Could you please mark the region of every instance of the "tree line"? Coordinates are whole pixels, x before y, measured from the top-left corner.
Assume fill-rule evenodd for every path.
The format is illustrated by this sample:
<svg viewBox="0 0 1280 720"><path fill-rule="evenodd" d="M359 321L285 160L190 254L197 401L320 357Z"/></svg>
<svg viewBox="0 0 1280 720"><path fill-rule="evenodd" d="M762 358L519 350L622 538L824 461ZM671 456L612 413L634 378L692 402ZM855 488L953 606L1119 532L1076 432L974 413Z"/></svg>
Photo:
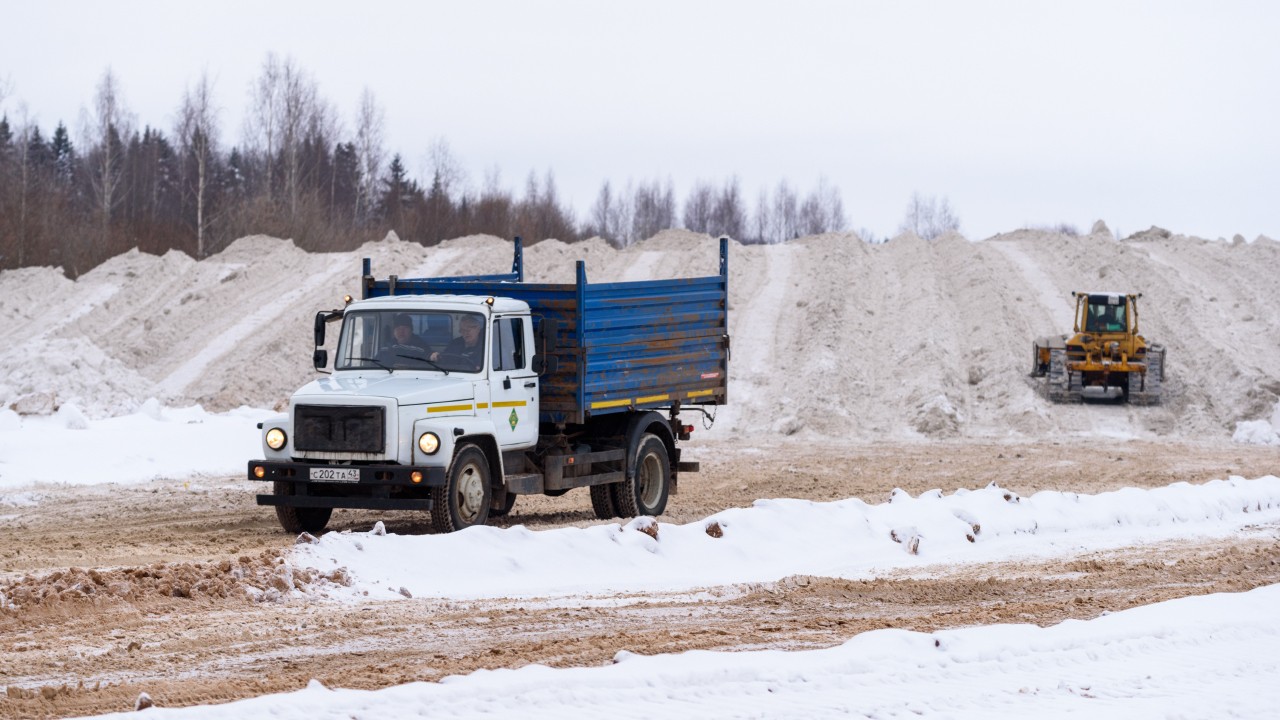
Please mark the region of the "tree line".
<svg viewBox="0 0 1280 720"><path fill-rule="evenodd" d="M849 225L839 190L823 179L807 194L782 181L748 202L736 178L697 182L679 203L672 180L646 180L617 185L604 180L593 204L581 217L560 197L553 172L530 173L520 194L504 186L498 168L488 169L478 189L465 181L467 176L443 139L430 146L425 182L412 177L401 155L386 148L384 111L366 88L348 130L335 106L321 95L317 81L294 61L268 53L248 92L250 103L238 143L227 143L208 74L187 87L177 105L172 127L140 126L126 104L119 80L109 68L103 73L75 138L64 122L44 131L22 109L16 116L0 115L0 269L53 264L73 277L132 247L155 255L177 249L199 259L217 252L239 237L257 233L293 239L301 248L316 251L349 250L394 230L402 239L429 245L448 238L475 234L575 241L598 235L621 247L671 227L761 243L779 242L805 235L844 231Z"/></svg>

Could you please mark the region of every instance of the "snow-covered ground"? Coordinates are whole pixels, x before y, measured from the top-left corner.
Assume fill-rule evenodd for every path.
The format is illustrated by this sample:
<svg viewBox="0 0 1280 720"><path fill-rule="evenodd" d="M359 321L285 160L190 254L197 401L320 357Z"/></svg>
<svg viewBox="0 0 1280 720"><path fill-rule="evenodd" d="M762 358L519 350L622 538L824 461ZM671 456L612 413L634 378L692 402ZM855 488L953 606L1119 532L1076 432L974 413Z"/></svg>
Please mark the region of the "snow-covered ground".
<svg viewBox="0 0 1280 720"><path fill-rule="evenodd" d="M560 669L534 665L512 670L481 671L435 683L414 683L373 691L328 689L316 682L304 690L213 706L147 710L149 716L194 718L375 719L410 717L453 718L557 718L646 717L746 718L897 717L1001 718L1053 717L1132 718L1274 717L1279 704L1280 626L1275 617L1280 585L1240 593L1191 597L1123 611L1086 621L1069 621L1047 628L1025 625L1000 625L924 633L895 630L867 631L834 648L807 651L693 652L653 656L619 653L610 666Z"/></svg>
<svg viewBox="0 0 1280 720"><path fill-rule="evenodd" d="M158 716L199 718L576 717L981 717L1265 717L1280 705L1277 605L1280 585L1242 593L1193 597L1053 626L1003 625L924 633L890 630L863 632L838 647L809 651L695 652L649 657L623 652L606 667L554 669L537 665L367 691L328 689L315 682L305 690L215 706L149 712ZM1275 533L1280 521L1280 477L1271 476L1086 495L1046 491L1024 498L994 486L946 495L935 491L913 498L898 491L888 503L765 501L681 526L643 520L540 532L482 527L444 536L396 536L377 526L367 532L332 533L294 548L289 563L326 570L345 567L351 584L322 587L326 601L355 602L403 597L543 599L555 595L583 596L631 591L657 593L778 579L793 573L860 578L904 570L922 574L968 562L1068 555L1177 537ZM503 573L475 573L479 559Z"/></svg>
<svg viewBox="0 0 1280 720"><path fill-rule="evenodd" d="M197 406L179 409L165 408L154 400L144 402L139 412L105 419L89 419L71 403L63 404L53 416L19 415L10 409L0 409L0 502L5 491L40 483L80 484L142 482L159 478L189 478L195 475L237 475L243 472L249 459L262 454L258 422L276 413L245 408L223 413L210 413Z"/></svg>
<svg viewBox="0 0 1280 720"><path fill-rule="evenodd" d="M608 715L739 717L910 716L992 717L1059 716L1266 716L1280 701L1275 685L1278 586L1247 593L1190 598L1051 627L989 626L927 634L890 630L860 634L837 648L791 652L697 652L651 657L623 653L608 667L553 669L539 666L493 671L369 692L320 687L223 705L149 711L163 717L398 717L426 712L432 717L598 717ZM1026 497L995 486L909 495L898 490L883 504L772 499L681 525L644 520L540 531L481 527L450 535L404 536L376 527L364 532L336 532L294 547L286 562L323 571L344 567L351 584L312 586L308 601L350 603L414 598L507 599L511 604L629 602L617 594L689 593L798 575L864 578L904 572L925 576L961 565L1083 553L1187 537L1226 537L1275 532L1280 525L1280 477L1264 476L1086 495L1045 491ZM256 425L269 411L206 412L198 407L171 410L149 400L138 413L104 420L88 419L69 404L48 418L0 411L0 503L21 506L21 487L40 482L135 482L196 474L238 475L260 447ZM66 472L68 458L84 459L84 473ZM475 573L478 558L503 573Z"/></svg>

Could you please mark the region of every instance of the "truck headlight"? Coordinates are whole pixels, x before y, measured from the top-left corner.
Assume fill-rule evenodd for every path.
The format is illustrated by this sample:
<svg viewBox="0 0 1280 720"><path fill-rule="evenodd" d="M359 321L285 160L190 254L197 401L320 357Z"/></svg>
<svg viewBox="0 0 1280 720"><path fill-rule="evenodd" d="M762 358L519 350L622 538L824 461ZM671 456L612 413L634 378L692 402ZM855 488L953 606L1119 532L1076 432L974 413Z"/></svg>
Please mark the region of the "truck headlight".
<svg viewBox="0 0 1280 720"><path fill-rule="evenodd" d="M273 450L280 450L287 444L287 435L281 428L273 428L268 430L265 436L266 445Z"/></svg>
<svg viewBox="0 0 1280 720"><path fill-rule="evenodd" d="M419 437L418 444L421 451L427 455L431 455L437 452L440 446L440 441L438 436L434 433L430 432L426 432Z"/></svg>

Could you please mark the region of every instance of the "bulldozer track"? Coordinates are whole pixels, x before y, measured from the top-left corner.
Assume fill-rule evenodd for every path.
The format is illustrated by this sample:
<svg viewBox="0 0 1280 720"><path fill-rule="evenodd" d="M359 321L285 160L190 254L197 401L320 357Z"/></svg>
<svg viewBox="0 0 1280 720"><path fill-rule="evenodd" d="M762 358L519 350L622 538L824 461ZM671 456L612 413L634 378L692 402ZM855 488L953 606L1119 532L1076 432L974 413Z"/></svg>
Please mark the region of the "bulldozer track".
<svg viewBox="0 0 1280 720"><path fill-rule="evenodd" d="M1048 399L1054 402L1064 403L1079 402L1083 401L1083 389L1081 385L1081 376L1077 373L1069 373L1066 367L1066 350L1054 348L1050 352L1050 363L1045 386Z"/></svg>
<svg viewBox="0 0 1280 720"><path fill-rule="evenodd" d="M1131 404L1149 405L1158 404L1161 400L1164 372L1163 368L1165 355L1165 348L1160 345L1153 345L1147 353L1146 362L1147 369L1145 373L1131 373L1129 377L1128 399Z"/></svg>

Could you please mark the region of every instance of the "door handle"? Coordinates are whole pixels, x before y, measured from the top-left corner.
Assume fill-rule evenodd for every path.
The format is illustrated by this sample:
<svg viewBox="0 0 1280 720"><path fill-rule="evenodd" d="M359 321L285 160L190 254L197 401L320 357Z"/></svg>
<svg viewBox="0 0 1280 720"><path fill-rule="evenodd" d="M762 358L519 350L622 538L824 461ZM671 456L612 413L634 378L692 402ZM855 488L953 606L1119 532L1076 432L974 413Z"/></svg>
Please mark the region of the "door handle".
<svg viewBox="0 0 1280 720"><path fill-rule="evenodd" d="M536 387L536 382L526 382L524 386L524 387L528 388L532 388Z"/></svg>

